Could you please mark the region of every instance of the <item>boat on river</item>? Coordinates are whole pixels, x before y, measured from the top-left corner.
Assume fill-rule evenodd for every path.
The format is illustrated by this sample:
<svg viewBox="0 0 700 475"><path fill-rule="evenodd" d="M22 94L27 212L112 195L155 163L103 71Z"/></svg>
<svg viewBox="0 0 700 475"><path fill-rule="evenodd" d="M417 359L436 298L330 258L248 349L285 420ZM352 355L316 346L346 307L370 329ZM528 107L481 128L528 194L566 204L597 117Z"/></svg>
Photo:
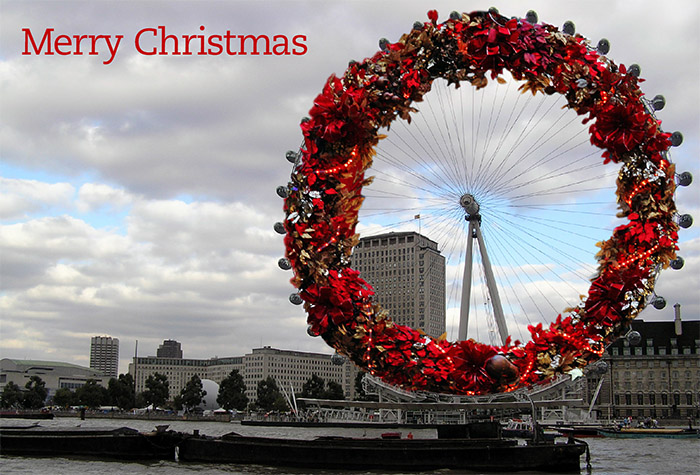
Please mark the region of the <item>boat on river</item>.
<svg viewBox="0 0 700 475"><path fill-rule="evenodd" d="M49 411L43 411L9 410L0 411L0 419L25 419L48 420L54 418L54 414Z"/></svg>
<svg viewBox="0 0 700 475"><path fill-rule="evenodd" d="M531 419L511 419L506 421L502 429L502 435L507 438L514 438L533 439L535 436L535 430ZM544 440L553 440L557 437L562 437L562 432L545 430L543 426L538 424L537 430L541 432L537 435Z"/></svg>
<svg viewBox="0 0 700 475"><path fill-rule="evenodd" d="M499 424L486 422L461 425L446 425L438 428L438 439L414 439L395 432L388 433L382 438L363 438L326 436L310 440L300 440L244 436L233 432L219 437L193 437L185 439L178 447L178 458L183 461L205 463L255 464L316 469L427 471L443 469L510 472L532 470L566 472L580 470L580 456L589 449L585 443L571 439L566 443L523 441L501 437Z"/></svg>
<svg viewBox="0 0 700 475"><path fill-rule="evenodd" d="M652 437L675 438L700 438L700 433L699 429L683 428L624 428L604 429L599 429L598 433L604 437L619 438L643 438Z"/></svg>
<svg viewBox="0 0 700 475"><path fill-rule="evenodd" d="M0 428L0 454L31 456L73 456L141 460L177 460L185 462L228 464L253 464L272 466L333 470L382 470L419 471L445 469L511 472L524 470L563 471L579 471L581 454L588 451L587 444L571 439L566 443L521 441L501 437L498 423L486 423L446 426L438 430L438 438L415 439L397 432L391 432L380 438L362 438L331 436L303 439L252 437L231 433L218 437L208 437L195 430L192 434L166 430L168 426L159 426L156 431L145 434L129 428L109 429L87 429L75 428L59 430L34 426L19 428Z"/></svg>
<svg viewBox="0 0 700 475"><path fill-rule="evenodd" d="M113 428L87 428L77 427L61 429L43 427L38 424L19 427L0 427L0 455L5 456L11 455L30 456L84 456L98 459L173 460L175 447L182 439L182 437L159 430L149 433L143 433L127 427Z"/></svg>

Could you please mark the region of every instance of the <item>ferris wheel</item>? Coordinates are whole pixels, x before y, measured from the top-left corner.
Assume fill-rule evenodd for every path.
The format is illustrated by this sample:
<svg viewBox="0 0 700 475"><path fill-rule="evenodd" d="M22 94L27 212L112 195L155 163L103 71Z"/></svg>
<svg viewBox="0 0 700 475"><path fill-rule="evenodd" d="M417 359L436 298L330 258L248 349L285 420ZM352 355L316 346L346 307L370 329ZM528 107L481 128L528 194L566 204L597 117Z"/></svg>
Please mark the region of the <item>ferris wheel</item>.
<svg viewBox="0 0 700 475"><path fill-rule="evenodd" d="M455 13L440 24L434 11L396 43L380 40L380 52L360 63L352 62L342 79L331 77L301 127L305 137L301 149L286 155L294 164L290 183L277 189L285 201L286 220L275 226L285 237L287 254L279 266L294 269L292 302L306 305L310 335L319 336L366 371L405 389L470 395L508 391L549 380L560 374L578 371L599 358L608 343L629 332L629 323L649 302L660 308L664 302L652 289L661 267L682 268L683 260L676 254L677 230L692 224L692 217L677 212L673 200L676 185L690 185L691 175L676 173L667 149L682 144L682 134L663 132L655 115L666 103L661 95L647 100L638 88L639 66L618 66L606 57L610 44L602 39L594 48L568 21L561 30L539 22L533 11L521 19L504 17L493 8L487 12ZM352 250L358 235L413 229L439 243L446 262L448 323L454 342L394 323L373 297L373 289L352 266Z"/></svg>

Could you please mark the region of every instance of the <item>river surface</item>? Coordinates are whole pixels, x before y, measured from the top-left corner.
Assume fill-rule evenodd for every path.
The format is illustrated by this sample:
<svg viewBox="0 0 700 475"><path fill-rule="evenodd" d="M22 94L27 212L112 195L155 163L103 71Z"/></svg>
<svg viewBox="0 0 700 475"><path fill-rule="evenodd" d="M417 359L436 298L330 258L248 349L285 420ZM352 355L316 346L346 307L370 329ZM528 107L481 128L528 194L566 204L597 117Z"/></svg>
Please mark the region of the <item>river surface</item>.
<svg viewBox="0 0 700 475"><path fill-rule="evenodd" d="M380 471L352 471L296 469L280 468L255 465L224 465L193 463L182 463L174 461L143 462L96 461L83 458L45 458L2 456L0 460L0 474L80 475L85 474L141 474L156 475L215 474L268 475L338 474L342 473L374 475L384 473ZM581 457L581 473L599 475L636 474L644 475L663 474L675 475L700 473L700 439L667 439L663 438L623 439L590 438L586 440L590 447L592 469L587 471L585 455ZM59 418L40 422L42 427L73 427L78 426L100 428L128 427L142 431L152 431L156 424L169 424L169 429L191 433L196 430L205 435L217 436L232 432L244 435L309 439L324 435L339 435L351 437L378 437L388 429L302 428L264 427L243 426L237 423L190 421L163 421L96 419ZM411 429L414 438L436 438L435 431L431 429L419 430ZM4 419L1 424L19 426L32 424L33 421ZM465 472L449 470L420 473L436 473L450 475L461 473L477 474L482 472ZM540 472L518 472L524 475L531 475ZM408 428L401 432L409 433Z"/></svg>

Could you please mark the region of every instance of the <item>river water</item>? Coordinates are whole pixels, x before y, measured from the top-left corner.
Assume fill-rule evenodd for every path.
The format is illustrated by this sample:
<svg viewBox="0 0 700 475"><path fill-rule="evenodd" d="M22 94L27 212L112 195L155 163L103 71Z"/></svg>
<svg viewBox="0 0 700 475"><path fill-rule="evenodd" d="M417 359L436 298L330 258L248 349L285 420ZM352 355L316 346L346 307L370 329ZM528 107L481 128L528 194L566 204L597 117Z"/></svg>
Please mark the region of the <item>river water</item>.
<svg viewBox="0 0 700 475"><path fill-rule="evenodd" d="M590 448L592 468L589 473L586 467L585 455L581 457L581 473L599 475L636 474L644 475L663 474L675 475L700 473L700 439L666 439L662 438L626 439L586 438ZM184 463L173 461L139 462L97 461L80 458L38 458L1 456L0 461L0 474L80 475L85 474L145 474L152 475L219 474L264 475L340 474L338 470L327 471L321 470L279 468L253 465L221 465ZM129 427L142 431L152 431L156 424L169 424L169 429L191 433L197 428L201 434L216 436L231 432L236 432L243 435L308 439L324 435L339 435L351 437L379 437L386 429L307 428L261 427L243 426L239 423L170 421L165 422L136 420L89 419L82 421L75 418L59 418L40 422L43 427L73 427L79 424L83 427ZM415 438L435 438L435 430L411 430ZM31 424L33 421L11 420L4 419L1 424L19 426ZM458 472L451 469L434 472L423 472L450 475L460 473L476 474L481 472ZM377 475L381 471L350 471L341 473ZM538 472L518 472L524 475L531 475Z"/></svg>

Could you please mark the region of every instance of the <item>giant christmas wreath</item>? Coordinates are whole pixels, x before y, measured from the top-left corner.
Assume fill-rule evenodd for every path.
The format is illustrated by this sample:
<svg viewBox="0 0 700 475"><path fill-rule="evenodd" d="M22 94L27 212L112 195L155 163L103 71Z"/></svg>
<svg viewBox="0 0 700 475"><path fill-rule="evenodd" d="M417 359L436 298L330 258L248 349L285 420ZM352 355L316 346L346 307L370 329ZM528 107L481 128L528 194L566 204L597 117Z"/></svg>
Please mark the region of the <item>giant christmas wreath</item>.
<svg viewBox="0 0 700 475"><path fill-rule="evenodd" d="M564 33L552 25L505 17L494 11L454 14L439 24L437 12L428 12L429 21L417 24L396 43L384 42L380 51L361 62L351 62L343 77L330 76L301 127L304 138L285 194L285 254L294 272L293 282L308 314L309 330L368 372L404 389L469 395L508 391L545 381L558 374L572 372L600 358L606 345L626 332L630 322L643 309L653 288L657 271L675 257L678 227L674 219L674 167L665 155L671 141L644 103L637 72L616 64L598 52L583 36ZM395 118L411 121L412 105L430 91L433 80L440 78L457 88L466 82L479 89L501 79L504 69L521 82L522 93L560 94L589 127L591 143L601 148L605 163L621 164L617 185L619 217L627 219L606 242L599 243L598 272L579 305L566 311L548 326L529 326L532 339L526 343L508 341L504 346L492 346L471 340L451 342L430 337L422 331L396 324L373 299L373 288L350 266L353 246L359 241L355 230L362 201L362 188L372 181L364 175L371 165L375 146Z"/></svg>

